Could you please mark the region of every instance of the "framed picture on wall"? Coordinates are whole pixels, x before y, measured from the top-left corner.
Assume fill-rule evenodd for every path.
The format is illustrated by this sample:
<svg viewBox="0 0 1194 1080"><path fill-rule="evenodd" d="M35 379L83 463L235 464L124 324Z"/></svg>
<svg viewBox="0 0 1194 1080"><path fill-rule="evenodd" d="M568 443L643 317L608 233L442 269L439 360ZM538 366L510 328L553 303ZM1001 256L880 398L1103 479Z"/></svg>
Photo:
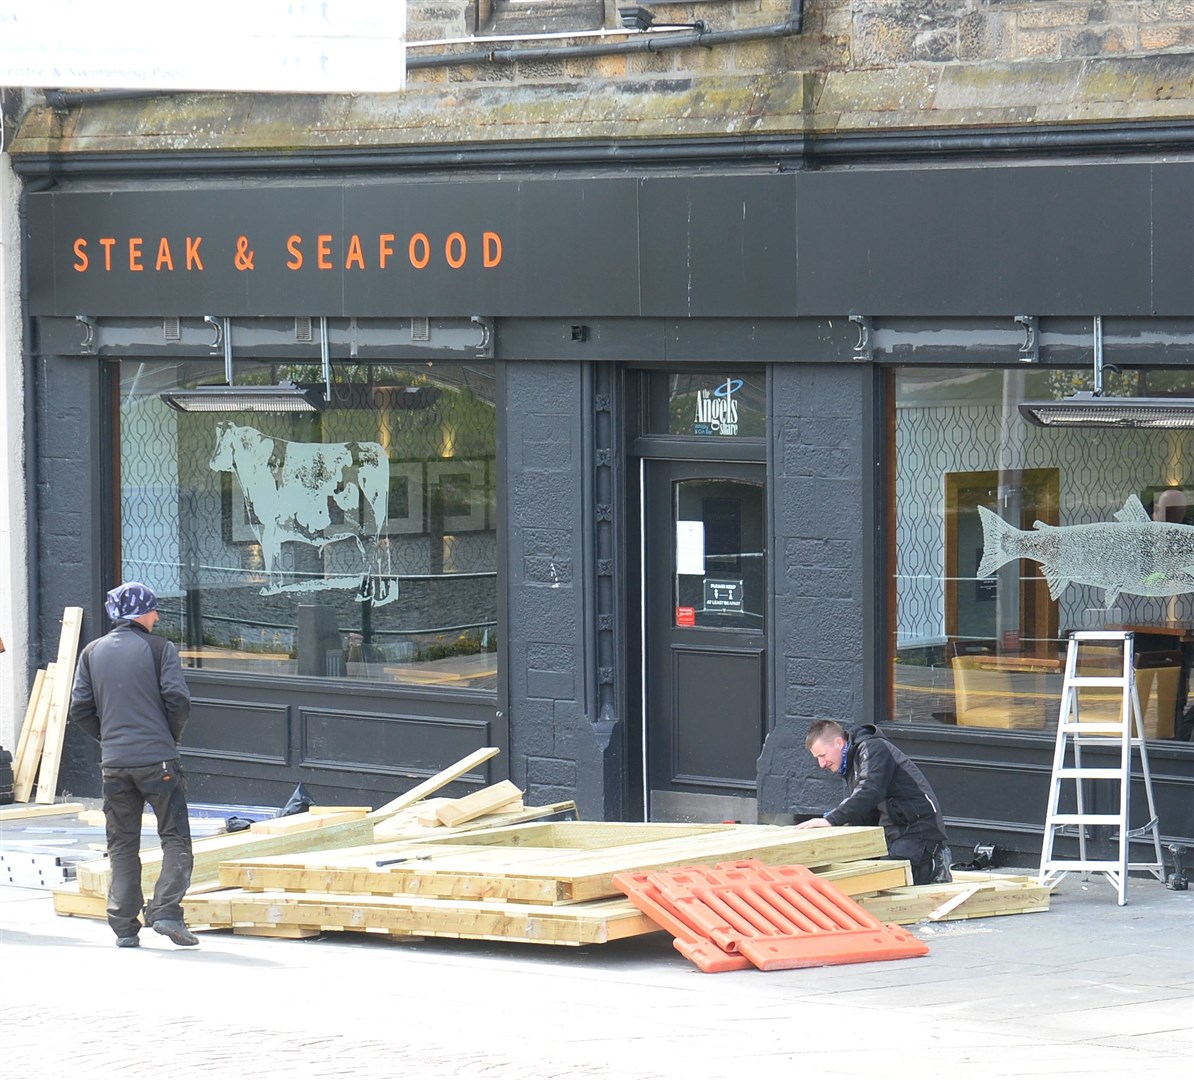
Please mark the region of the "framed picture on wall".
<svg viewBox="0 0 1194 1080"><path fill-rule="evenodd" d="M423 464L419 462L398 462L390 461L387 519L385 530L386 535L416 534L424 532L424 487Z"/></svg>
<svg viewBox="0 0 1194 1080"><path fill-rule="evenodd" d="M242 488L234 473L228 472L221 474L221 506L222 534L224 542L240 544L259 542L260 523L246 502Z"/></svg>
<svg viewBox="0 0 1194 1080"><path fill-rule="evenodd" d="M486 466L484 461L442 460L427 463L428 502L431 528L446 534L484 530L486 514Z"/></svg>

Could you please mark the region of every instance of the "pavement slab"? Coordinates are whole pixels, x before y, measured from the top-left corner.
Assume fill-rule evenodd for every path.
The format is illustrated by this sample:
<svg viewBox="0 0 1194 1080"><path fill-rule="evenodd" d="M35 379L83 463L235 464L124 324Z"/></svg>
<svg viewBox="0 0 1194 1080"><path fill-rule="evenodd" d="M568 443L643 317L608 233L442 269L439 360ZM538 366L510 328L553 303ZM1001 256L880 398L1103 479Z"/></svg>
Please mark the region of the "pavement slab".
<svg viewBox="0 0 1194 1080"><path fill-rule="evenodd" d="M991 1076L1094 1079L1187 1068L1194 1049L1194 894L1169 891L1152 879L1131 880L1128 905L1119 908L1109 884L1064 880L1049 912L914 927L931 950L927 958L770 972L701 973L678 953L664 934L581 948L460 940L394 941L376 934L342 933L295 941L204 931L198 948L183 949L147 932L139 949L116 949L106 923L54 915L48 891L0 887L0 968L7 977L2 1001L4 1074L26 1080L138 1080L162 1075L243 1080L303 1080L313 1077L546 1080L567 1077L619 1080L840 1077L988 1080Z"/></svg>

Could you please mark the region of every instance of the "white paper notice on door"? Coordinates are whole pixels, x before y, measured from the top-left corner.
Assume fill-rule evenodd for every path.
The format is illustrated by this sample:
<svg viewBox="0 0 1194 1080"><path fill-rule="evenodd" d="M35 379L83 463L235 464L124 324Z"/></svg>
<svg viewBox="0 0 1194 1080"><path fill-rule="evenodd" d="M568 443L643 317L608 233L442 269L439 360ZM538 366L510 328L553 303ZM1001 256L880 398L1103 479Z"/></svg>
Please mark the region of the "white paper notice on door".
<svg viewBox="0 0 1194 1080"><path fill-rule="evenodd" d="M703 521L676 521L675 565L677 574L704 576L705 572L705 533Z"/></svg>

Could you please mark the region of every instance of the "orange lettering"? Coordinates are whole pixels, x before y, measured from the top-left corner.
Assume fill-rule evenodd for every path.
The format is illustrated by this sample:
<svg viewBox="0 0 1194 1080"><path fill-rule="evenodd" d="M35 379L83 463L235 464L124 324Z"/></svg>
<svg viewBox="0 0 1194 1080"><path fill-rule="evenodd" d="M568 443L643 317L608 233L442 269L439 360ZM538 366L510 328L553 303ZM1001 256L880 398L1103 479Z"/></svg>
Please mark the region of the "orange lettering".
<svg viewBox="0 0 1194 1080"><path fill-rule="evenodd" d="M408 248L410 263L416 268L421 269L427 266L430 256L429 240L425 234L417 233L411 237ZM421 255L416 255L416 247L421 247Z"/></svg>
<svg viewBox="0 0 1194 1080"><path fill-rule="evenodd" d="M359 235L353 234L350 239L349 247L345 264L345 269L351 269L354 261L360 269L365 269L363 254Z"/></svg>
<svg viewBox="0 0 1194 1080"><path fill-rule="evenodd" d="M141 257L141 246L144 240L139 237L130 237L128 242L129 256L129 270L132 272L142 272L144 268L140 261Z"/></svg>
<svg viewBox="0 0 1194 1080"><path fill-rule="evenodd" d="M73 247L77 260L73 265L73 269L81 273L86 271L89 266L89 258L86 252L87 241L83 238L77 238Z"/></svg>
<svg viewBox="0 0 1194 1080"><path fill-rule="evenodd" d="M463 266L467 257L467 247L465 239L461 233L453 232L448 237L445 243L445 256L448 263L452 268L457 269Z"/></svg>
<svg viewBox="0 0 1194 1080"><path fill-rule="evenodd" d="M104 249L105 255L105 271L111 271L111 252L112 248L116 242L114 238L100 238L99 242Z"/></svg>
<svg viewBox="0 0 1194 1080"><path fill-rule="evenodd" d="M192 238L189 235L186 239L186 266L188 271L194 268L202 271L204 268L201 259L199 248L203 238L199 237Z"/></svg>
<svg viewBox="0 0 1194 1080"><path fill-rule="evenodd" d="M329 234L320 234L317 238L317 265L320 270L328 270L333 268L330 259L330 244L333 237Z"/></svg>
<svg viewBox="0 0 1194 1080"><path fill-rule="evenodd" d="M494 268L502 261L502 244L500 235L494 232L486 231L483 235L483 266L487 268Z"/></svg>
<svg viewBox="0 0 1194 1080"><path fill-rule="evenodd" d="M286 262L286 266L292 270L297 270L301 268L303 264L303 256L300 249L302 240L300 235L291 235L287 241L286 247L292 258Z"/></svg>
<svg viewBox="0 0 1194 1080"><path fill-rule="evenodd" d="M155 265L155 270L159 270L164 266L172 272L174 268L172 254L167 237L162 237L159 242L157 257Z"/></svg>
<svg viewBox="0 0 1194 1080"><path fill-rule="evenodd" d="M395 238L395 234L381 234L379 237L379 269L385 269L387 262L387 258L393 254L393 250L390 244Z"/></svg>

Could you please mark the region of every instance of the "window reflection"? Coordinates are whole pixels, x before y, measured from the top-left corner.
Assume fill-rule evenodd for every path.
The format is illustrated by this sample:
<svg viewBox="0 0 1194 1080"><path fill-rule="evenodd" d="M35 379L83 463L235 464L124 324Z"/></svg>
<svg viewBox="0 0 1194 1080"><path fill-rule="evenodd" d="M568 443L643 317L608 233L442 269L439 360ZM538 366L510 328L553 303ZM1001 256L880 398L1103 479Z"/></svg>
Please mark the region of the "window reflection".
<svg viewBox="0 0 1194 1080"><path fill-rule="evenodd" d="M892 372L895 456L893 471L893 720L999 731L1047 731L1055 727L1059 710L1067 634L1074 629L1127 629L1135 632L1136 680L1148 737L1187 740L1191 736L1190 675L1194 650L1194 562L1183 556L1187 544L1194 552L1194 432L1162 429L1047 429L1030 426L1017 414L1019 401L1063 396L1083 387L1084 372L909 367ZM1109 392L1194 393L1194 375L1150 372L1123 370ZM1083 714L1117 708L1117 691L1083 690L1078 701Z"/></svg>
<svg viewBox="0 0 1194 1080"><path fill-rule="evenodd" d="M212 364L123 364L121 403L121 529L123 576L153 583L160 597L161 629L176 641L186 666L273 676L304 675L483 689L496 686L496 617L495 424L492 363L439 362L413 365L337 365L331 407L321 414L176 413L156 396L164 388L223 380ZM241 362L237 381L304 379L302 368Z"/></svg>

